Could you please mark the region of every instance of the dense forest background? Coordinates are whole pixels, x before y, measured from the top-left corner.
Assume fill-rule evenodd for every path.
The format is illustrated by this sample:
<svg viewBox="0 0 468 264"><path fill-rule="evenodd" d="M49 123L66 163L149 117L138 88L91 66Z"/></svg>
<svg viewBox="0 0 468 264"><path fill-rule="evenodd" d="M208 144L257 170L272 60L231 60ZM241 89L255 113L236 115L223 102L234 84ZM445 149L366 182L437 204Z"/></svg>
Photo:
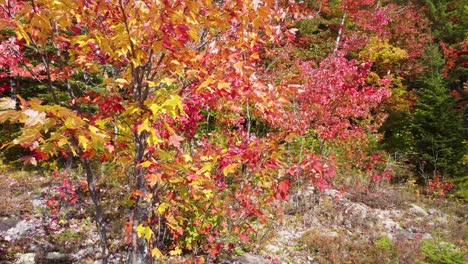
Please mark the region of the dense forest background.
<svg viewBox="0 0 468 264"><path fill-rule="evenodd" d="M463 0L364 1L346 0L289 1L257 1L37 0L32 1L0 0L0 133L2 171L24 170L39 171L57 185L48 197L49 221L67 219L63 209L70 205L83 207L96 224L103 263L119 248L111 245L109 237L120 240L128 254L128 263L146 263L185 253L211 252L212 257L238 243L246 243L254 239L257 230L280 218L283 212L281 202L313 185L317 193L329 189L368 193L387 184L414 184L417 194L466 201L468 189L466 143L467 111L467 2Z"/></svg>

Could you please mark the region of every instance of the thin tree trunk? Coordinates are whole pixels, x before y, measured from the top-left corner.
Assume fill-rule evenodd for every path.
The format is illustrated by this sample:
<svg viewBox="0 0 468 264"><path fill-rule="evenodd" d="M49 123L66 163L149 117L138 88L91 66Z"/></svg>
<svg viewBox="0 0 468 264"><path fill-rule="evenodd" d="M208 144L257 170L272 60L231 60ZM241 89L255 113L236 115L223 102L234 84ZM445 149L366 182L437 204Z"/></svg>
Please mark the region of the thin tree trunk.
<svg viewBox="0 0 468 264"><path fill-rule="evenodd" d="M10 83L10 95L11 99L16 101L17 100L16 96L17 92L17 86L13 77L10 75L9 81Z"/></svg>
<svg viewBox="0 0 468 264"><path fill-rule="evenodd" d="M95 178L92 170L90 161L88 158L84 158L83 161L86 173L86 177L89 191L90 191L91 198L95 206L95 216L94 216L99 234L101 242L101 247L103 256L102 257L102 264L108 264L108 254L109 256L108 247L107 231L106 229L103 217L103 210L101 206L100 199L96 186Z"/></svg>
<svg viewBox="0 0 468 264"><path fill-rule="evenodd" d="M247 125L247 138L249 144L250 142L251 125L251 118L250 114L249 103L247 99L246 105L246 109Z"/></svg>
<svg viewBox="0 0 468 264"><path fill-rule="evenodd" d="M149 255L148 245L143 237L139 238L136 231L137 227L147 213L145 210L141 196L137 196L134 207L133 211L132 220L132 233L131 254L130 258L131 263L136 264L145 264L150 262ZM136 183L136 190L140 191L144 193L146 189L144 178L144 173L143 168L139 165L144 156L144 151L146 147L146 141L147 141L145 132L138 134L138 132L135 132L134 137L135 150L134 171L134 176Z"/></svg>
<svg viewBox="0 0 468 264"><path fill-rule="evenodd" d="M339 47L340 42L343 30L344 24L347 14L345 11L342 17L341 23L338 34L335 44L335 48L333 52L334 56L335 55Z"/></svg>

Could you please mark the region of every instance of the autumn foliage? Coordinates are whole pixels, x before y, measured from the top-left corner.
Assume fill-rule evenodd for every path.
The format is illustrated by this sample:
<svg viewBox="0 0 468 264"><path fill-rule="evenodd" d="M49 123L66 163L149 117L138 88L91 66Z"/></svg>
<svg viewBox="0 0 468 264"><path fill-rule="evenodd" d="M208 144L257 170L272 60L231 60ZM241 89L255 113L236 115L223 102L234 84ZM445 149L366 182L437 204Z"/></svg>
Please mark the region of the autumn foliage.
<svg viewBox="0 0 468 264"><path fill-rule="evenodd" d="M403 10L404 17L400 16L397 5L379 6L373 1L342 1L339 6L332 6L326 1L319 1L325 15L343 18L343 23L330 26L335 47L325 51L326 56L302 56L310 38L302 37L295 26L310 20L323 19L316 6L288 1L234 1L58 0L12 1L1 1L0 92L5 95L0 102L0 123L21 123L21 133L5 146L19 145L31 152L21 160L29 164L49 163L57 171L63 166L55 160L59 157L83 164L86 191L95 205L94 215L101 237L103 261L110 253L107 238L110 229L104 221L107 209L101 203L104 182L115 182L124 187L123 198L130 201L121 207L121 221L125 222L125 242L129 250L129 263L144 263L150 257L158 259L188 251L205 251L214 256L241 241L246 242L253 238L257 229L280 216L279 200L288 200L292 186L300 181L312 184L321 190L334 185L333 177L348 168L364 177L363 186L389 178L391 171L385 165L385 157L365 148L380 137L378 130L387 115L383 102L391 99L394 80L419 66L411 64L400 70L400 64L419 56L419 47L426 39L409 40L407 36L413 34L417 27L412 8ZM110 164L113 168L101 179L97 179L96 164ZM75 192L66 176L62 192ZM346 161L346 157L353 158L352 164ZM444 49L449 57L454 52Z"/></svg>

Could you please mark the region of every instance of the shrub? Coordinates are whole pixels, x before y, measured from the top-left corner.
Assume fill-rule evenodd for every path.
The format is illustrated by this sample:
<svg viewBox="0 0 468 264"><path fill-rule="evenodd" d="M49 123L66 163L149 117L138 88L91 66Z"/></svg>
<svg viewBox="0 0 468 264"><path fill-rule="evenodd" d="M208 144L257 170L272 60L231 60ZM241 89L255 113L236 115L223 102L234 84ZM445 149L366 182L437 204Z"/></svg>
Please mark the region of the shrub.
<svg viewBox="0 0 468 264"><path fill-rule="evenodd" d="M463 254L457 246L451 243L434 240L427 240L423 242L421 250L428 260L430 260L436 263L445 264L458 264L467 263L464 259Z"/></svg>

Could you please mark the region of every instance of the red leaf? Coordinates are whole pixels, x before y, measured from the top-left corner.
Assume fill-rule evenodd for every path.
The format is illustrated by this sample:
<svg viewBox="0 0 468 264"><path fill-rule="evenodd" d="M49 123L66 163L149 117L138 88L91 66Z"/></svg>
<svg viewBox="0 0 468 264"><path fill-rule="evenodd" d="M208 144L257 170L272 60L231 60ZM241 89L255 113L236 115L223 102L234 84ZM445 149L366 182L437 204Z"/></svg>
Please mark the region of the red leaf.
<svg viewBox="0 0 468 264"><path fill-rule="evenodd" d="M221 247L221 243L219 241L217 244L213 245L209 251L211 256L216 256L219 252Z"/></svg>
<svg viewBox="0 0 468 264"><path fill-rule="evenodd" d="M210 234L207 238L208 242L211 243L215 240L213 236L211 235Z"/></svg>
<svg viewBox="0 0 468 264"><path fill-rule="evenodd" d="M176 148L180 148L181 145L181 141L183 141L183 138L179 136L174 134L169 137L169 140L173 146L174 145Z"/></svg>
<svg viewBox="0 0 468 264"><path fill-rule="evenodd" d="M250 240L248 236L244 234L240 234L239 236L242 241L248 242Z"/></svg>
<svg viewBox="0 0 468 264"><path fill-rule="evenodd" d="M289 180L285 180L281 182L280 182L278 186L278 190L282 192L286 192L287 193L291 186Z"/></svg>
<svg viewBox="0 0 468 264"><path fill-rule="evenodd" d="M291 186L289 180L286 180L282 181L278 184L276 196L279 199L285 200L289 199L289 197L288 190L289 190Z"/></svg>

